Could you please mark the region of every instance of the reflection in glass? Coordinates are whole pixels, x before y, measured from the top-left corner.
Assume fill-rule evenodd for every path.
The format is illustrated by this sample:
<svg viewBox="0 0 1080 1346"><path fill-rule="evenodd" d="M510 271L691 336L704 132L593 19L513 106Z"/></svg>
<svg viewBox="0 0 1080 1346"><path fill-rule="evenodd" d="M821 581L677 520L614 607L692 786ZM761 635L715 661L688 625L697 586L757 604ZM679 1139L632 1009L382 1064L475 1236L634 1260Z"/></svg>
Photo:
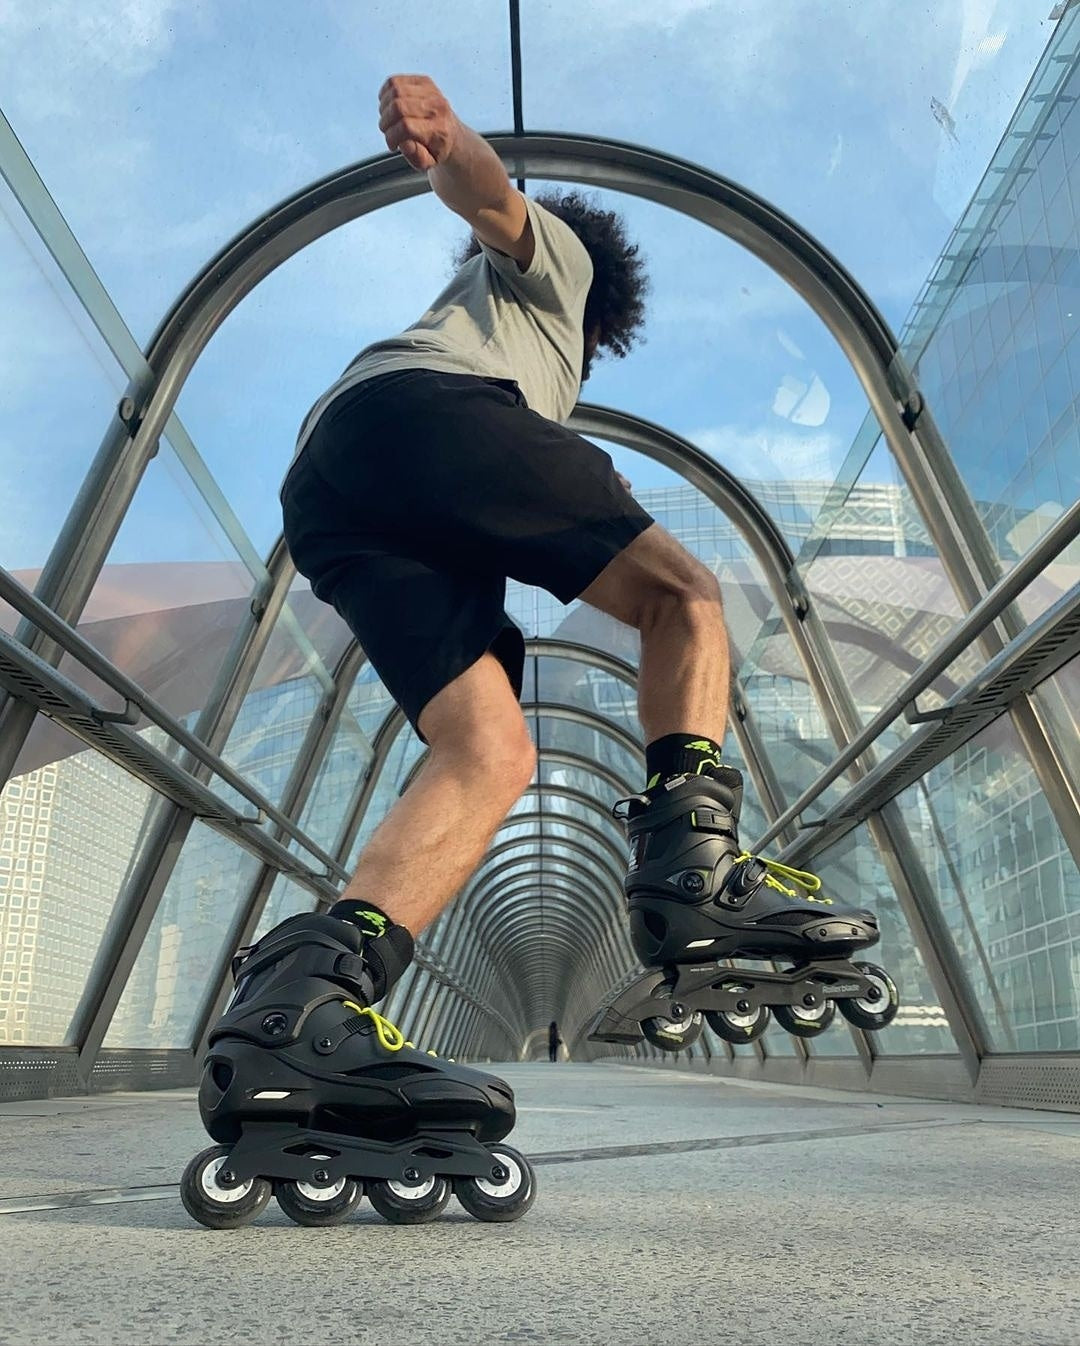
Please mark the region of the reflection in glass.
<svg viewBox="0 0 1080 1346"><path fill-rule="evenodd" d="M1077 108L1080 80L1078 15L1072 13L1058 27L1014 119L909 320L901 341L981 518L1004 569L1010 568L1080 494L1080 437L1076 400L1080 387L1080 118ZM1080 577L1080 552L1057 561L1018 601L1029 621Z"/></svg>
<svg viewBox="0 0 1080 1346"><path fill-rule="evenodd" d="M313 674L305 653L279 622L275 627L221 755L226 762L245 777L274 804L280 804L324 690L321 680Z"/></svg>
<svg viewBox="0 0 1080 1346"><path fill-rule="evenodd" d="M315 910L317 903L315 895L280 873L276 879L259 921L254 938L255 942L282 921L291 916Z"/></svg>
<svg viewBox="0 0 1080 1346"><path fill-rule="evenodd" d="M246 898L260 863L256 857L196 819L186 840L124 990L104 1042L104 1047L175 1048L190 1046L195 1030L195 1020L208 987L208 979L221 956L223 940L233 923L239 903Z"/></svg>
<svg viewBox="0 0 1080 1346"><path fill-rule="evenodd" d="M300 820L301 829L316 842L332 853L346 812L370 764L373 755L370 743L346 705L339 721L328 752L320 767ZM289 842L289 849L300 850L298 842Z"/></svg>
<svg viewBox="0 0 1080 1346"><path fill-rule="evenodd" d="M1009 720L999 719L898 798L977 998L996 1052L1080 1050L1080 875Z"/></svg>
<svg viewBox="0 0 1080 1346"><path fill-rule="evenodd" d="M852 959L878 964L888 972L900 990L900 1009L893 1023L873 1036L875 1051L880 1054L941 1053L956 1050L942 1009L937 999L893 887L866 824L862 824L806 866L822 878L824 892L840 902L856 906L866 905L877 914L881 935L881 942ZM855 1047L846 1023L839 1014L832 1028L809 1043L812 1055L854 1054Z"/></svg>
<svg viewBox="0 0 1080 1346"><path fill-rule="evenodd" d="M11 777L0 795L0 1043L19 1045L63 1044L118 896L138 862L146 839L147 812L157 795L129 773L53 725L53 741L60 751ZM141 736L161 747L161 731L146 729Z"/></svg>
<svg viewBox="0 0 1080 1346"><path fill-rule="evenodd" d="M382 820L396 801L407 777L424 750L424 745L407 723L396 736L384 763L352 847L351 855L346 868L352 871L358 865L360 853Z"/></svg>

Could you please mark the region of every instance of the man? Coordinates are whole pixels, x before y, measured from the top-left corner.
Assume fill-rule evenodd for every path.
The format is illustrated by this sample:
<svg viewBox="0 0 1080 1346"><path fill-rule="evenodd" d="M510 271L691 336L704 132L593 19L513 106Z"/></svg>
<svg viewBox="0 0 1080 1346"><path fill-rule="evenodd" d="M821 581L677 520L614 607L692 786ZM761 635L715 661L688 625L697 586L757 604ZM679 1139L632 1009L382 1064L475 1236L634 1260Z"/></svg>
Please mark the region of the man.
<svg viewBox="0 0 1080 1346"><path fill-rule="evenodd" d="M351 627L377 672L431 752L417 778L376 829L334 913L366 930L373 959L387 950L386 933L400 932L401 967L418 933L458 894L535 772L536 755L519 702L524 652L522 633L503 611L506 576L545 588L565 603L578 597L641 633L638 710L646 742L647 791L630 803L633 854L627 892L706 903L735 869L753 890L772 880L742 852L735 834L742 778L720 762L731 668L717 578L637 505L606 453L564 427L596 354L626 355L644 314L642 264L616 216L590 207L577 194L541 205L515 190L493 149L459 120L430 77L404 74L387 79L379 94L379 125L388 146L425 174L436 196L473 228L473 252L426 314L406 332L365 349L313 408L301 430L298 453L282 489L285 536L296 566ZM670 961L664 926L654 915L631 926L643 962ZM673 895L667 880L692 855L701 885ZM703 793L713 811L705 831L693 811Z"/></svg>

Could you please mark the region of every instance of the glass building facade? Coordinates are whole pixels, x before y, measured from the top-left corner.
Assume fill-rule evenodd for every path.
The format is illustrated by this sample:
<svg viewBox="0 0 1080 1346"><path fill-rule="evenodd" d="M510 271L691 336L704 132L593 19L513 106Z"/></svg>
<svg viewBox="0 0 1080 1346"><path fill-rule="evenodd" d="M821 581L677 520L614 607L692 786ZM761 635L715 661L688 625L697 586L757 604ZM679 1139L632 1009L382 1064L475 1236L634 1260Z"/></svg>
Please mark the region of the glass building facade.
<svg viewBox="0 0 1080 1346"><path fill-rule="evenodd" d="M629 219L654 264L655 340L623 368L600 374L573 423L611 451L644 506L720 579L736 668L727 755L747 776L742 836L879 911L879 960L900 983L903 1006L893 1025L872 1038L844 1025L808 1042L773 1027L753 1046L731 1047L708 1033L682 1059L743 1076L1080 1107L1080 242L1080 12L1073 6L1039 32L1004 21L962 68L952 115L935 96L932 207L917 220L889 198L882 218L847 230L835 212L855 131L822 141L822 182L802 180L741 141L721 163L707 144L663 146L668 130L589 119L590 139L526 133L497 144L526 173L594 183ZM396 303L415 306L442 279L450 235L414 178L347 169L278 151L269 179L287 204L243 228L274 194L247 199L195 176L170 245L134 210L120 238L18 81L0 127L0 263L9 313L0 486L8 513L0 537L0 1096L190 1081L227 989L232 951L288 915L332 902L380 820L409 786L424 752L340 619L297 577L281 540L275 492L289 454L289 424L386 315L350 313L353 291L409 258ZM528 638L523 709L540 754L536 775L458 900L428 929L385 1011L431 1048L473 1060L540 1056L555 1018L575 1057L660 1054L588 1041L592 1014L634 970L621 904L626 845L610 806L643 785L643 746L636 711L637 634L593 609L511 582L507 607ZM315 362L305 331L313 292L338 297ZM525 54L550 40L552 7L537 3L524 18ZM741 415L718 424L712 383L745 391ZM473 87L474 124L503 121L501 94ZM526 122L561 125L551 90L538 86ZM837 775L832 764L865 731L870 738ZM942 16L930 30L943 49L956 35ZM140 257L143 285L122 263Z"/></svg>

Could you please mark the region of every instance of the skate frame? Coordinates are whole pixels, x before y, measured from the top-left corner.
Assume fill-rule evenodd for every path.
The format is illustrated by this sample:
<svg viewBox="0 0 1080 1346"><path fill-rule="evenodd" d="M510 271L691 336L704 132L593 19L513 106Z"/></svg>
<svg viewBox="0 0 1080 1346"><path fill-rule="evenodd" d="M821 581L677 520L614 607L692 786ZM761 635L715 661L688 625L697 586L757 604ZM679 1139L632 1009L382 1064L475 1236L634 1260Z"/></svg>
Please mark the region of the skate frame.
<svg viewBox="0 0 1080 1346"><path fill-rule="evenodd" d="M731 1014L743 1014L762 1005L805 1006L831 1000L862 997L876 990L875 985L848 960L836 959L801 965L784 971L750 969L713 963L676 965L668 970L654 970L644 973L597 1014L588 1034L589 1040L637 1045L643 1038L640 1021L653 1017L677 1021L686 1018L686 1011L721 1011Z"/></svg>
<svg viewBox="0 0 1080 1346"><path fill-rule="evenodd" d="M327 1186L343 1178L381 1179L416 1187L435 1177L471 1177L498 1182L500 1161L467 1130L420 1131L396 1143L291 1125L258 1124L245 1130L228 1155L226 1169L231 1175L226 1185L237 1185L257 1177Z"/></svg>

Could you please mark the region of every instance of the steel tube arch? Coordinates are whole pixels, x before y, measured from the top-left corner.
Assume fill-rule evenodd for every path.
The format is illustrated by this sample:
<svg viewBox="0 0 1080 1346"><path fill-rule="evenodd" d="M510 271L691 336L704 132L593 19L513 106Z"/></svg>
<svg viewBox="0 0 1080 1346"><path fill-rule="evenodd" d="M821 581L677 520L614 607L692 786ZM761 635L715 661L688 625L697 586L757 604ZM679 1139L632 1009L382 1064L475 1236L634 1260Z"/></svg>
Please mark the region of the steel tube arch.
<svg viewBox="0 0 1080 1346"><path fill-rule="evenodd" d="M571 899L575 913L588 922L591 929L599 939L610 923L610 912L606 914L592 905L581 902L581 890L570 877L556 872L543 878L533 875L515 876L500 895L499 900L485 905L486 891L470 894L470 906L466 914L470 920L457 922L458 926L468 925L470 936L480 936L475 941L474 952L478 953L480 945L485 944L489 918L493 914L501 918L514 910L512 895L524 885L531 890L546 889L563 894ZM457 931L455 954L458 958L466 956L461 946L466 936ZM587 885L590 877L586 869L584 876Z"/></svg>
<svg viewBox="0 0 1080 1346"><path fill-rule="evenodd" d="M382 207L422 194L429 186L396 154L385 154L332 173L268 210L219 251L186 288L155 332L146 354L149 373L133 381L41 576L36 594L64 620L75 625L191 368L225 317L273 270L308 244L340 226ZM699 165L637 145L582 135L535 132L520 135L494 134L486 138L517 176L584 183L653 200L718 230L759 257L798 292L823 321L849 359L893 448L910 448L888 376L898 343L869 297L825 247L783 213L753 193ZM29 730L24 707L3 705L0 716L5 731L7 769ZM37 653L56 655L36 630L29 628L18 633Z"/></svg>
<svg viewBox="0 0 1080 1346"><path fill-rule="evenodd" d="M460 925L468 925L469 936L475 938L475 953L486 943L487 932L492 918L508 923L515 906L510 897L524 883L532 891L542 889L561 892L571 898L575 914L588 925L594 936L598 939L606 934L611 922L611 910L606 913L581 900L581 889L571 877L556 870L547 875L517 874L509 879L497 899L489 902L490 886L471 894L469 907L463 910ZM587 891L590 884L591 875L587 868L575 864ZM458 959L465 956L462 946L465 936L461 935L451 956ZM494 965L496 961L496 952L489 950L489 955ZM505 946L500 942L499 956L503 953ZM509 874L509 866L502 871Z"/></svg>
<svg viewBox="0 0 1080 1346"><path fill-rule="evenodd" d="M569 847L594 858L596 853L583 843L574 839L549 834L542 837L538 834L532 837L509 838L493 844L476 872L476 882L487 874L485 866L500 854L512 848L534 845L536 841ZM614 866L609 866L606 860L601 862L617 878L621 880L618 865L625 866L625 855L604 835L584 821L570 818L566 824L590 836L594 842L599 843L614 861ZM508 819L531 821L551 821L551 815L538 812L518 815L508 815Z"/></svg>
<svg viewBox="0 0 1080 1346"><path fill-rule="evenodd" d="M427 189L397 156L384 156L316 183L257 221L207 266L158 329L148 355L150 374L130 387L131 404L110 431L92 477L98 493L82 491L44 573L38 594L67 621L76 621L187 374L222 320L262 278L306 243L348 220ZM848 355L891 442L903 430L885 373L896 349L895 339L859 287L815 240L759 198L699 167L636 147L584 137L533 134L490 138L499 152L511 157L519 174L589 183L642 196L683 212L723 232L765 260L809 302ZM7 752L19 750L29 725L16 716L5 734Z"/></svg>

